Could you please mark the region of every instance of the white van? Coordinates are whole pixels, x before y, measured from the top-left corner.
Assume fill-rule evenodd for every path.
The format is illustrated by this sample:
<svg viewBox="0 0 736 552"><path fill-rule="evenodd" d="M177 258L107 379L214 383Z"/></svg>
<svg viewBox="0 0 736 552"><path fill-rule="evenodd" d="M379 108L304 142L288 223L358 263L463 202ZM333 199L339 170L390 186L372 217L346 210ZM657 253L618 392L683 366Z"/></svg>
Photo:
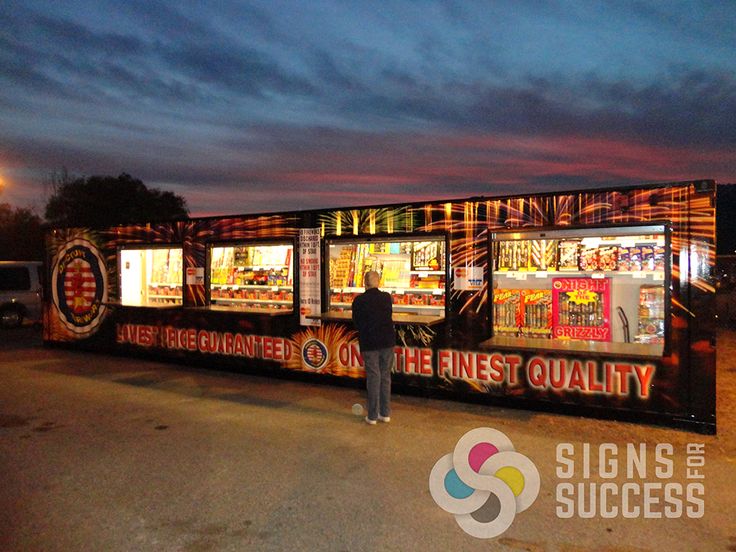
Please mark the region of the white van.
<svg viewBox="0 0 736 552"><path fill-rule="evenodd" d="M42 262L20 261L0 261L0 328L10 328L20 326L25 318L40 323L42 310L42 303L41 296Z"/></svg>

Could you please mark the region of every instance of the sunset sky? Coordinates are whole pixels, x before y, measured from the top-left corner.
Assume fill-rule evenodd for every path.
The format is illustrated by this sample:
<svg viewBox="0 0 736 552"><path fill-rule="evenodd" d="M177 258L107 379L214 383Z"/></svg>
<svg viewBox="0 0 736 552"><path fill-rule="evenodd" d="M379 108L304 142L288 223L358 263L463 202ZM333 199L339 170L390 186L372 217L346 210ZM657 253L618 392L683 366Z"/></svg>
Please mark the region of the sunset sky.
<svg viewBox="0 0 736 552"><path fill-rule="evenodd" d="M0 202L43 209L49 174L64 167L76 175L128 173L151 185L184 195L193 215L343 206L698 178L736 182L736 8L732 2L683 1L551 2L536 1L450 2L343 1L165 2L154 0L37 2L4 0L0 5L0 182Z"/></svg>

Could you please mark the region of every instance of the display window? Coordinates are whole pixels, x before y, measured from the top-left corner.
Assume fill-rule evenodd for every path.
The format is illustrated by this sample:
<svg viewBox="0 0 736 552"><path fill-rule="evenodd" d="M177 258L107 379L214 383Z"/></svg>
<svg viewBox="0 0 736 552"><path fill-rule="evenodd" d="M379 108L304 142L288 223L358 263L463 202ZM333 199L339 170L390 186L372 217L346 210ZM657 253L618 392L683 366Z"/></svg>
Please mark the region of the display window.
<svg viewBox="0 0 736 552"><path fill-rule="evenodd" d="M668 298L666 284L669 279L670 256L665 225L573 229L525 232L498 232L492 235L492 315L494 336L548 339L557 342L575 342L578 349L583 342L591 345L588 349L662 355L665 347ZM596 346L596 342L618 344L614 347Z"/></svg>
<svg viewBox="0 0 736 552"><path fill-rule="evenodd" d="M367 272L375 269L381 276L379 288L391 294L394 313L442 319L445 315L446 295L446 244L443 236L424 236L420 238L372 238L368 240L328 240L327 252L329 259L328 277L329 281L329 312L351 312L353 300L364 291L363 276Z"/></svg>
<svg viewBox="0 0 736 552"><path fill-rule="evenodd" d="M120 297L122 305L158 307L182 305L182 275L183 269L181 248L168 248L158 247L142 249L121 249L119 253L120 271Z"/></svg>
<svg viewBox="0 0 736 552"><path fill-rule="evenodd" d="M211 305L229 309L265 313L283 313L294 312L293 266L293 244L239 244L210 246L210 272L209 284Z"/></svg>

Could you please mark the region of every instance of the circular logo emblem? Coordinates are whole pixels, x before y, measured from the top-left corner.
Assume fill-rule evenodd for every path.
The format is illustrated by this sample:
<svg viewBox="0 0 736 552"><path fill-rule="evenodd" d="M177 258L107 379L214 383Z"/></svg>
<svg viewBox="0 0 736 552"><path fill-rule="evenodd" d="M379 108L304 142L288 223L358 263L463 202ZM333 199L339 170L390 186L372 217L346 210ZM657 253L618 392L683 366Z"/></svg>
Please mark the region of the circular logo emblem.
<svg viewBox="0 0 736 552"><path fill-rule="evenodd" d="M94 331L101 321L105 310L104 302L107 298L107 275L104 262L97 248L87 240L76 239L69 242L59 251L52 272L52 297L60 318L65 327L76 334L85 334Z"/></svg>
<svg viewBox="0 0 736 552"><path fill-rule="evenodd" d="M437 504L444 510L454 515L457 523L466 533L477 538L488 539L498 536L507 530L515 519L516 514L525 511L534 503L540 491L540 476L536 467L528 457L515 451L511 440L503 433L492 428L482 427L469 431L458 441L453 452L441 457L435 464L430 473L429 482L430 493Z"/></svg>
<svg viewBox="0 0 736 552"><path fill-rule="evenodd" d="M317 370L321 369L326 363L329 357L329 353L327 347L319 340L315 338L310 338L303 344L302 351L302 358L305 364L311 368Z"/></svg>

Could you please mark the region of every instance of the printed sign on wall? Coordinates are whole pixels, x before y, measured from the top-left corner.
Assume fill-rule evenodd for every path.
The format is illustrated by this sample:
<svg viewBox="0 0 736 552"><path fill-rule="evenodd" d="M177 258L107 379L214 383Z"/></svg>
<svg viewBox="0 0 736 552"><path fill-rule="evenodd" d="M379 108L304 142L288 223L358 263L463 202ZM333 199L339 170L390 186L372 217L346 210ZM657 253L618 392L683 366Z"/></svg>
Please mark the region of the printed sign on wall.
<svg viewBox="0 0 736 552"><path fill-rule="evenodd" d="M321 300L320 277L321 272L320 259L320 248L321 232L320 228L300 229L299 247L300 251L299 261L300 281L299 303L300 307L300 325L305 326L319 326L322 321L307 317L321 313Z"/></svg>
<svg viewBox="0 0 736 552"><path fill-rule="evenodd" d="M204 285L205 282L204 267L186 267L186 285Z"/></svg>
<svg viewBox="0 0 736 552"><path fill-rule="evenodd" d="M480 290L483 285L483 281L484 277L483 272L483 267L470 266L466 267L458 267L454 268L454 276L453 289L461 291Z"/></svg>
<svg viewBox="0 0 736 552"><path fill-rule="evenodd" d="M107 273L102 255L94 244L85 239L77 238L62 245L54 259L52 271L51 295L59 319L65 328L75 336L85 336L95 332L105 316L107 296Z"/></svg>

